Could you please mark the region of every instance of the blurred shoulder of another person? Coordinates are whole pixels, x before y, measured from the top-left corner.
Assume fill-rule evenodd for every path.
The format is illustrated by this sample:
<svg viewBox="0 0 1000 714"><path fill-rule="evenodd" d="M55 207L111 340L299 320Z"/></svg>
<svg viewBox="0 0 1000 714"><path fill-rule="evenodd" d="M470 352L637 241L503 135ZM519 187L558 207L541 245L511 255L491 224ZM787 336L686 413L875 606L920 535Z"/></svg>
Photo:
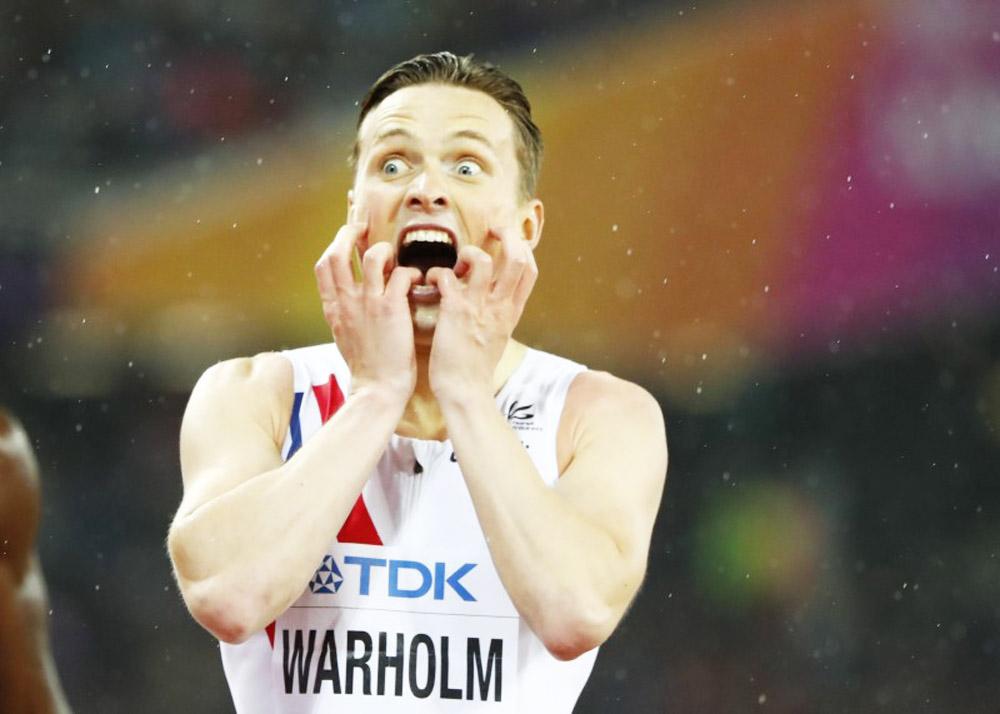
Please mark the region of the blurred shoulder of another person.
<svg viewBox="0 0 1000 714"><path fill-rule="evenodd" d="M17 420L0 407L0 711L4 714L42 714L70 711L61 688L49 646L46 623L47 599L44 580L35 546L41 509L38 469L27 435Z"/></svg>

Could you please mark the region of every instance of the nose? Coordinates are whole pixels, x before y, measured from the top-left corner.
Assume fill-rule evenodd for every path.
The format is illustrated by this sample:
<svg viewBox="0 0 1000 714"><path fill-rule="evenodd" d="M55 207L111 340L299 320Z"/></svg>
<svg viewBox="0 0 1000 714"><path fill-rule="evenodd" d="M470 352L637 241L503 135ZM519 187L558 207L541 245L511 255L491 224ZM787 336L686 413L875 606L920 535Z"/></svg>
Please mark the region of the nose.
<svg viewBox="0 0 1000 714"><path fill-rule="evenodd" d="M440 176L432 168L428 168L418 174L408 187L405 199L406 206L411 209L432 212L449 207L449 200Z"/></svg>

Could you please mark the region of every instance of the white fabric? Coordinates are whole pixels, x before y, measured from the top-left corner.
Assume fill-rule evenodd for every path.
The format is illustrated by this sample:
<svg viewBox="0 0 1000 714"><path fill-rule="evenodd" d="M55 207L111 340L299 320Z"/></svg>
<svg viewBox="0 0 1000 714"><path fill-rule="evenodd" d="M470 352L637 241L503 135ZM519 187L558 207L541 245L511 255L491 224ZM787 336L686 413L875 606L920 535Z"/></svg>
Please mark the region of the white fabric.
<svg viewBox="0 0 1000 714"><path fill-rule="evenodd" d="M348 712L541 712L555 714L571 712L596 660L597 648L568 663L554 659L520 617L498 577L450 443L394 436L361 494L382 545L335 542L301 597L275 622L273 647L265 631L238 646L221 644L224 667L238 714ZM544 482L551 486L559 479L555 439L569 384L585 367L562 358L530 348L495 400L520 438ZM303 443L321 426L320 407L312 387L329 383L332 374L345 398L350 392L350 372L335 345L327 344L284 352L293 365L297 407L283 448L286 459L293 447L296 418ZM335 455L331 462L331 477L336 473Z"/></svg>

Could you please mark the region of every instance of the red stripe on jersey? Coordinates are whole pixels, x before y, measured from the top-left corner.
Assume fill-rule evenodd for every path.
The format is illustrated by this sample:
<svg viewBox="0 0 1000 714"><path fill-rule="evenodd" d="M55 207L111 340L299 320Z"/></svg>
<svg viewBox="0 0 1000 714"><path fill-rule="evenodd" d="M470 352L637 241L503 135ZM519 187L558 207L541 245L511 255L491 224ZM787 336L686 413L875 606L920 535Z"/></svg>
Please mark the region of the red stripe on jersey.
<svg viewBox="0 0 1000 714"><path fill-rule="evenodd" d="M268 637L270 645L273 650L274 644L276 622L272 621L271 623L266 626L266 633Z"/></svg>
<svg viewBox="0 0 1000 714"><path fill-rule="evenodd" d="M339 542L345 542L378 545L383 544L378 534L362 496L360 494L337 537ZM331 416L344 404L344 397L335 376L331 374L327 384L313 385L313 390L319 407L322 423L326 423Z"/></svg>
<svg viewBox="0 0 1000 714"><path fill-rule="evenodd" d="M360 494L353 508L337 536L338 541L344 543L357 543L375 545L383 545L365 504L363 497Z"/></svg>
<svg viewBox="0 0 1000 714"><path fill-rule="evenodd" d="M344 403L344 397L335 376L331 374L327 384L313 385L313 390L319 407L322 423L326 423L329 419Z"/></svg>

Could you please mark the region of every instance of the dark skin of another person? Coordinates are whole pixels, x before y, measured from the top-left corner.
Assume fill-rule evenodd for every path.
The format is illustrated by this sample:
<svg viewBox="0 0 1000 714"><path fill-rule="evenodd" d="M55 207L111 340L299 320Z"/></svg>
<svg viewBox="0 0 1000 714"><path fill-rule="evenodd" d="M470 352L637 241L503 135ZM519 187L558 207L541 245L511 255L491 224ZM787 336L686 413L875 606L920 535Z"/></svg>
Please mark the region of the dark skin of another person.
<svg viewBox="0 0 1000 714"><path fill-rule="evenodd" d="M58 679L49 647L46 621L48 608L44 581L35 545L41 510L38 470L28 438L20 424L7 412L0 408L0 712L7 714L44 714L69 712Z"/></svg>

